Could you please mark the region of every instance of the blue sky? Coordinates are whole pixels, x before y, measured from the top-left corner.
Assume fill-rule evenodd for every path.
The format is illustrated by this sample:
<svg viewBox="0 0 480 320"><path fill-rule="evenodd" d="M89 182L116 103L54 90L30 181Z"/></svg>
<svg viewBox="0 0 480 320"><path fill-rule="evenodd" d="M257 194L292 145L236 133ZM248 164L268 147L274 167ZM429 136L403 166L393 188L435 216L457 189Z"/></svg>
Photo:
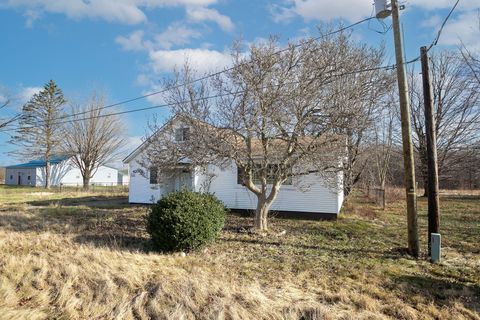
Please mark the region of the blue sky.
<svg viewBox="0 0 480 320"><path fill-rule="evenodd" d="M373 0L262 0L256 1L210 0L0 0L0 103L8 97L12 102L7 110L0 110L0 117L5 117L17 110L50 79L54 79L71 102L82 102L95 90L105 93L109 104L146 94L160 87L158 82L187 57L194 66L201 71L218 70L229 63L228 51L232 41L241 38L247 43L259 41L271 35L278 35L282 42L316 34L316 26L321 23L340 22L348 24L370 16L373 10ZM407 57L416 57L421 45L428 45L434 37L437 29L455 0L412 0L402 2L406 7L402 14ZM443 47L456 47L461 41L474 50L479 50L478 23L480 0L462 0L445 28L437 50ZM353 29L355 39L375 45L385 42L387 49L387 58L393 62L392 33L380 34L375 31L383 29L379 22L373 20ZM122 116L129 131L129 146L134 147L145 133L147 121L154 112L140 112ZM16 162L9 153L14 147L9 144L7 135L0 133L0 166ZM126 110L154 105L160 100L153 97L121 106L116 110ZM157 110L161 119L168 115L166 110ZM390 26L390 17L383 21Z"/></svg>

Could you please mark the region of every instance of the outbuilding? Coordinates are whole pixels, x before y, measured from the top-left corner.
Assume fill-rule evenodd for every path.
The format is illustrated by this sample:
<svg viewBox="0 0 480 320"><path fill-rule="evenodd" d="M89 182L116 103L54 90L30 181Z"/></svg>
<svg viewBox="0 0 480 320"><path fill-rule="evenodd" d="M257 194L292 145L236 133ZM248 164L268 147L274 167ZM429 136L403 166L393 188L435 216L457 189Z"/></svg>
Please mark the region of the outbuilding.
<svg viewBox="0 0 480 320"><path fill-rule="evenodd" d="M26 163L18 164L6 167L5 178L5 184L10 185L33 186L41 186L45 185L45 176L46 160L33 160ZM56 156L49 160L51 172L50 181L50 186L81 186L83 182L82 176L80 171L73 163L70 156ZM99 167L91 179L89 184L108 186L121 184L122 176L118 169L105 165Z"/></svg>

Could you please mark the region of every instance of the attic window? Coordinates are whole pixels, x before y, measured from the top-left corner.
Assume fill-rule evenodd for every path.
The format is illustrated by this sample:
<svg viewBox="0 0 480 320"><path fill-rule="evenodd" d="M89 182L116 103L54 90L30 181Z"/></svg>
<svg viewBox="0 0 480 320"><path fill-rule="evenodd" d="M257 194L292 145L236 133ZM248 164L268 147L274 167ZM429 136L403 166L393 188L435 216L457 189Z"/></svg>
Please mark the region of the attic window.
<svg viewBox="0 0 480 320"><path fill-rule="evenodd" d="M150 184L157 184L158 182L158 168L154 167L151 167L149 171L150 171L150 175L149 180L150 178Z"/></svg>
<svg viewBox="0 0 480 320"><path fill-rule="evenodd" d="M179 142L188 141L189 139L190 128L186 127L184 128L179 128L175 130L175 141Z"/></svg>

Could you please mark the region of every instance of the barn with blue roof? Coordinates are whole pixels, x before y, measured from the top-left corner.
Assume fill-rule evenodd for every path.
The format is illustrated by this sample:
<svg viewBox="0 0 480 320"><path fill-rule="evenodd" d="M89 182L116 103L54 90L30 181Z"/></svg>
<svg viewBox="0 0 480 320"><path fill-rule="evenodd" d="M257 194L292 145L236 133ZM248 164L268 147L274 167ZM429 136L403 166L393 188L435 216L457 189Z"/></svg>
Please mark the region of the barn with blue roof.
<svg viewBox="0 0 480 320"><path fill-rule="evenodd" d="M46 160L38 159L29 162L13 165L6 167L5 178L5 184L10 185L33 186L45 186L45 176ZM80 170L74 165L69 156L53 156L49 162L51 171L50 186L80 186L83 182L82 176ZM104 165L98 168L89 182L94 185L114 185L123 184L123 176L117 168Z"/></svg>

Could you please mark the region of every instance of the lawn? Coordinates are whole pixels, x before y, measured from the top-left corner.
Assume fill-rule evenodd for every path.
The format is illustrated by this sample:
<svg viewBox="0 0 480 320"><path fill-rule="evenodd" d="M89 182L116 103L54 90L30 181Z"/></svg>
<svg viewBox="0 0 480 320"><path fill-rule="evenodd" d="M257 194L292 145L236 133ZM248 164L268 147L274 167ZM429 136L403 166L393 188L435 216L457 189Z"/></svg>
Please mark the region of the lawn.
<svg viewBox="0 0 480 320"><path fill-rule="evenodd" d="M200 251L182 254L159 254L152 251L143 224L146 207L127 205L125 195L120 191L105 193L86 193L69 190L62 192L45 192L41 189L0 187L0 319L410 319L480 319L480 196L462 194L441 196L441 229L443 245L443 261L439 264L429 264L424 255L417 261L405 253L406 235L405 208L400 196L390 200L384 212L359 193L350 199L337 221L312 221L272 218L269 235L250 233L251 218L230 215L219 239ZM421 244L424 251L426 247L426 201L419 198Z"/></svg>

